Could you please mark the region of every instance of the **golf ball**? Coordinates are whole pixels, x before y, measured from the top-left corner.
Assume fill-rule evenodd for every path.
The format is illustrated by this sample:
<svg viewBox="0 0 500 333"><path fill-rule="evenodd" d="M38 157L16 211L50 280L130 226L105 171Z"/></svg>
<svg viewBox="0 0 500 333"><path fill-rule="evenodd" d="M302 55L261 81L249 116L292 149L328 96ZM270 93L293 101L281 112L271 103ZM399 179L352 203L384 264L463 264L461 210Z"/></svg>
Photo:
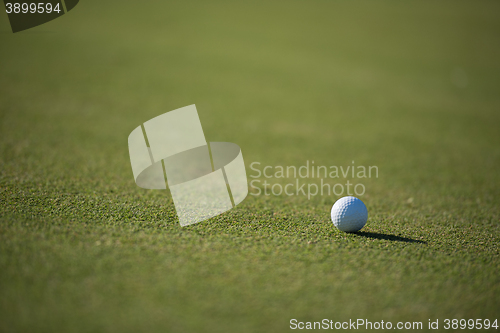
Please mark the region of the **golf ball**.
<svg viewBox="0 0 500 333"><path fill-rule="evenodd" d="M335 202L331 210L331 218L334 225L340 230L346 232L354 232L358 231L363 228L367 221L368 215L367 209L364 203L359 199L355 197L349 196L341 198Z"/></svg>

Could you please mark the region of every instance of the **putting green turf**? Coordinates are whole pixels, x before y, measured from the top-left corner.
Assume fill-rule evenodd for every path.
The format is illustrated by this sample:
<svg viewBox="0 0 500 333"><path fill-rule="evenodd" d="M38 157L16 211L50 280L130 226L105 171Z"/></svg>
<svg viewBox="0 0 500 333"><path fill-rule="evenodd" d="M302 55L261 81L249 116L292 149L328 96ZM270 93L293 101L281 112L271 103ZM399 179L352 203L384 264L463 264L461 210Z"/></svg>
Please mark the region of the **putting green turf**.
<svg viewBox="0 0 500 333"><path fill-rule="evenodd" d="M306 321L363 319L394 322L439 320L443 331L443 319L500 319L499 237L500 227L500 43L500 3L492 1L313 1L191 2L81 2L68 15L36 28L12 35L5 13L0 17L0 331L9 332L288 332L291 319ZM249 164L299 166L314 160L317 165L378 165L379 177L352 181L366 185L362 198L369 211L368 223L359 235L338 232L329 221L329 211L338 196L250 196L233 210L199 224L180 228L171 199L165 191L145 191L134 184L128 155L127 136L137 125L159 114L196 103L207 140L236 142L242 149L248 175L255 175ZM344 178L329 181L346 183Z"/></svg>

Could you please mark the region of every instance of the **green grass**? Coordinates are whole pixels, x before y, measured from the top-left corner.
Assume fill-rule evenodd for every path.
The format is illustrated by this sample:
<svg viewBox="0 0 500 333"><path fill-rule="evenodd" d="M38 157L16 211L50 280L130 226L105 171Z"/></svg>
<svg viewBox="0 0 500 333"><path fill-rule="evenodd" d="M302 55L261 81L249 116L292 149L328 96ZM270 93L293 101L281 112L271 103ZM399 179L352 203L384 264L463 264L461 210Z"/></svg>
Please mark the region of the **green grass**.
<svg viewBox="0 0 500 333"><path fill-rule="evenodd" d="M500 112L500 4L493 1L326 1L178 2L123 2L109 3L82 1L69 14L39 27L12 35L6 15L0 14L0 332L288 332L290 318L305 321L365 319L373 321L422 321L426 329L428 320L454 319L500 319L499 245L500 241ZM250 196L230 212L195 225L180 228L171 198L163 191L145 191L134 184L128 155L127 136L135 127L156 115L196 103L207 140L235 142L241 147L249 176L251 163L300 166L313 159L317 165L377 165L380 177L363 180L369 221L360 234L347 234L334 229L328 213L337 196ZM466 73L467 86L455 85L451 78L457 68Z"/></svg>

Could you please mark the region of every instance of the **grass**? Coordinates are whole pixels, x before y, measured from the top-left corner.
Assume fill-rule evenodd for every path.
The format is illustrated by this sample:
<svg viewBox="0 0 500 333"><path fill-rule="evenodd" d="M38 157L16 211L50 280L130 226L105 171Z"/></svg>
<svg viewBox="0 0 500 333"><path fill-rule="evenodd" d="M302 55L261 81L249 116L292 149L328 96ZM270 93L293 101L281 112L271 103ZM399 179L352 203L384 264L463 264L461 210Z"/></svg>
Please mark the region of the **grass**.
<svg viewBox="0 0 500 333"><path fill-rule="evenodd" d="M500 301L499 256L500 110L500 5L492 1L265 2L255 1L246 3L185 1L177 4L132 2L100 3L82 2L65 16L36 28L12 35L6 15L0 17L0 332L288 332L291 318L303 321L363 319L394 322L439 320L442 331L444 319L499 319ZM361 197L369 211L369 221L360 234L345 234L333 228L328 213L338 196L249 196L235 209L199 224L180 228L171 199L164 191L145 191L134 184L128 155L127 136L137 125L160 114L195 102L208 141L236 142L242 149L248 175L253 174L249 164L300 166L313 159L317 165L377 165L380 177L353 181L364 183L367 192ZM455 72L465 73L465 80L453 81Z"/></svg>

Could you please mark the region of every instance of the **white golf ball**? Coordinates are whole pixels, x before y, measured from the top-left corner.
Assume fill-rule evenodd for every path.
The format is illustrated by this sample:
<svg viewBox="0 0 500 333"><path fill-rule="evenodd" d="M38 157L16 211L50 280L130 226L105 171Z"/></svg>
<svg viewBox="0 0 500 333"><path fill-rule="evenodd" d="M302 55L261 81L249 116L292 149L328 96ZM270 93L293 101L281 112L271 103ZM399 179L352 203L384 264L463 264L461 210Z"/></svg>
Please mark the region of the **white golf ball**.
<svg viewBox="0 0 500 333"><path fill-rule="evenodd" d="M340 230L346 232L354 232L358 231L363 228L367 221L368 215L367 209L364 203L359 199L355 197L350 196L346 196L336 201L332 208L331 213L331 218L334 225Z"/></svg>

